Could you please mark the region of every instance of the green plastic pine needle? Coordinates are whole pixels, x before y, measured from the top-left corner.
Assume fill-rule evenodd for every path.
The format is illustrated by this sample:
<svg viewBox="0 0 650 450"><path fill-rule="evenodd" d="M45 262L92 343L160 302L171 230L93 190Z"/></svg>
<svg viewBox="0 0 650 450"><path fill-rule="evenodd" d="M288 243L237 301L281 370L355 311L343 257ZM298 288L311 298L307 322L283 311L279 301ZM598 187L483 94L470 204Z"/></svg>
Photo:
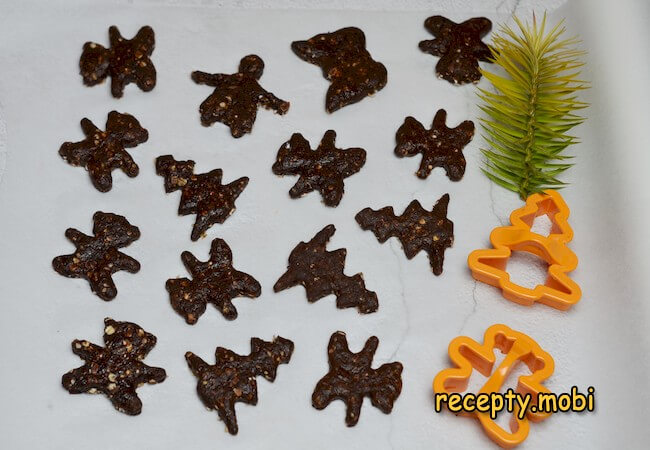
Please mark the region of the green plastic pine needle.
<svg viewBox="0 0 650 450"><path fill-rule="evenodd" d="M517 192L523 200L531 194L550 188L557 189L565 185L557 176L573 165L567 161L572 157L562 154L567 146L578 142L577 138L566 133L585 119L574 112L589 105L578 100L577 93L589 87L589 83L579 79L584 52L576 49L575 45L579 42L576 38L561 38L565 31L562 21L546 33L546 13L540 25L533 16L532 26L514 17L519 33L505 24L494 34L491 49L493 63L503 69L505 76L481 69L481 73L493 85L495 92L479 89L480 107L485 116L480 119L488 148L482 149L485 159L483 171L492 181L505 188Z"/></svg>

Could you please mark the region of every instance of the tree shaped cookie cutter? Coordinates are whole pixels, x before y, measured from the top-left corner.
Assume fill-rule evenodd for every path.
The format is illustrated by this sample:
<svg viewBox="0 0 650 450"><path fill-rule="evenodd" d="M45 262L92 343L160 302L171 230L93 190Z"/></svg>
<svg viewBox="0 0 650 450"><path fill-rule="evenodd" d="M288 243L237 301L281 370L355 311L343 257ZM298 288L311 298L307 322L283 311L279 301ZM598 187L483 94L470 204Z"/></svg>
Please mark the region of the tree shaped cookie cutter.
<svg viewBox="0 0 650 450"><path fill-rule="evenodd" d="M449 357L456 367L444 369L435 376L432 389L437 393L458 393L466 391L471 374L475 369L488 379L478 393L498 393L511 372L519 362L524 363L530 370L531 374L519 376L515 392L522 395L531 394L530 406L537 404L537 395L551 392L541 383L551 376L554 370L554 362L551 356L540 347L533 339L502 324L495 324L486 330L483 345L466 336L458 336L449 343ZM481 424L486 434L501 447L508 448L521 444L528 435L530 427L529 421L538 422L548 417L550 413L533 412L529 406L525 416L519 420L517 411L513 411L510 423L510 431L504 429L491 418L489 412L465 412L460 414L476 418ZM495 370L496 359L494 353L495 348L506 356Z"/></svg>
<svg viewBox="0 0 650 450"><path fill-rule="evenodd" d="M494 248L473 251L468 258L468 264L475 279L501 289L504 297L509 300L529 307L537 302L562 310L567 310L581 299L581 288L567 275L577 267L578 257L566 246L573 236L573 232L567 221L570 212L568 207L558 192L553 190L547 190L528 197L525 206L513 211L510 217L511 226L495 228L490 235L490 240ZM521 286L512 282L506 269L507 263L513 251L522 251L536 255L548 264L548 276L544 285L538 285L532 289ZM547 237L531 231L535 218L546 214L553 224Z"/></svg>

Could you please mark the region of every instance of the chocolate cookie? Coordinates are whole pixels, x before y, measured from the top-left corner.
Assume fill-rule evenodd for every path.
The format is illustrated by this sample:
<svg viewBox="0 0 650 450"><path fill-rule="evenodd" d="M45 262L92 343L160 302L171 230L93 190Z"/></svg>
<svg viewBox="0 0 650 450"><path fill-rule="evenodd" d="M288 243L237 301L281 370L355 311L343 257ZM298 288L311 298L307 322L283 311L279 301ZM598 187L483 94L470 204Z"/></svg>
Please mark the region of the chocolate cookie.
<svg viewBox="0 0 650 450"><path fill-rule="evenodd" d="M395 216L393 208L389 206L376 211L366 208L359 212L355 217L362 229L372 231L380 243L384 243L389 237L397 237L400 241L407 258L411 259L422 250L427 252L434 275L442 274L445 249L451 247L453 243L453 222L446 218L449 199L449 195L445 194L437 201L431 212L425 210L417 200L412 201L401 216Z"/></svg>
<svg viewBox="0 0 650 450"><path fill-rule="evenodd" d="M213 225L217 223L223 223L235 210L235 202L248 183L248 177L242 177L226 185L222 185L222 169L216 169L204 174L194 174L195 161L177 161L170 155L166 155L156 158L156 173L164 178L165 193L181 190L181 198L178 211L178 215L196 214L196 220L190 238L195 241Z"/></svg>
<svg viewBox="0 0 650 450"><path fill-rule="evenodd" d="M67 228L65 235L76 247L76 251L72 254L59 256L53 259L52 263L54 270L65 277L86 279L89 283L92 291L103 300L108 301L116 297L117 289L112 278L112 274L122 270L132 273L137 273L140 269L140 263L133 258L119 251L118 249L129 245L141 236L138 227L131 225L125 217L111 213L97 212L93 216L94 225L92 237L85 234L74 228Z"/></svg>
<svg viewBox="0 0 650 450"><path fill-rule="evenodd" d="M248 55L241 59L238 72L233 74L211 74L199 71L193 72L191 76L194 82L214 87L214 91L200 106L201 121L204 126L209 126L216 122L221 122L228 126L233 137L238 138L251 131L255 121L258 107L270 109L281 115L285 114L289 109L290 103L280 99L261 87L258 81L262 76L264 68L264 61L258 55Z"/></svg>
<svg viewBox="0 0 650 450"><path fill-rule="evenodd" d="M465 173L466 162L462 150L472 139L474 132L474 125L472 121L466 120L454 128L447 128L446 123L446 110L439 109L436 114L430 130L425 129L422 124L412 117L408 116L396 134L396 141L395 154L399 157L414 156L419 153L423 155L417 175L420 178L426 179L435 167L443 167L448 177L453 181L459 181Z"/></svg>
<svg viewBox="0 0 650 450"><path fill-rule="evenodd" d="M237 316L237 311L231 300L236 297L244 296L252 298L260 297L261 291L260 284L252 276L234 269L232 265L232 251L223 239L213 239L210 253L210 259L205 262L198 261L193 254L187 251L182 253L181 258L185 266L192 276L192 280L185 278L169 279L166 283L166 288L169 293L172 306L176 312L183 316L188 324L194 324L205 311L207 303L212 303L222 314L227 320L234 320Z"/></svg>
<svg viewBox="0 0 650 450"><path fill-rule="evenodd" d="M489 47L480 40L491 30L491 21L483 17L470 19L459 24L441 16L433 16L426 19L424 26L436 39L420 41L419 48L424 52L441 57L436 66L437 76L455 84L476 83L480 80L481 76L479 69L478 61L491 62L491 53Z"/></svg>
<svg viewBox="0 0 650 450"><path fill-rule="evenodd" d="M336 132L328 129L316 150L311 150L309 143L300 133L293 134L290 140L284 143L278 151L276 161L272 168L274 175L300 175L299 179L289 192L291 198L298 198L307 193L317 190L321 193L324 202L327 206L336 207L340 202L344 192L344 179L358 172L365 165L366 154L365 150L360 148L351 148L343 150L335 147Z"/></svg>
<svg viewBox="0 0 650 450"><path fill-rule="evenodd" d="M336 305L338 309L356 307L360 313L372 313L378 309L378 300L375 292L367 290L361 272L349 278L343 273L347 249L340 249L330 252L326 250L327 243L335 231L334 225L329 225L324 228L308 243L300 242L290 254L288 269L274 285L274 291L278 292L300 284L304 286L309 302L314 302L330 294L336 295Z"/></svg>
<svg viewBox="0 0 650 450"><path fill-rule="evenodd" d="M217 347L215 352L216 364L210 365L191 352L185 354L186 360L192 372L198 378L197 392L204 405L210 410L216 409L220 418L226 425L228 432L234 435L238 433L238 426L234 403L241 402L253 405L257 405L257 389L256 376L262 376L271 383L275 378L278 365L289 363L294 347L293 341L277 336L270 342L264 341L258 338L251 338L251 353L246 356L242 356L222 347Z"/></svg>
<svg viewBox="0 0 650 450"><path fill-rule="evenodd" d="M155 46L155 38L153 29L148 26L142 27L134 38L129 40L122 37L117 27L111 26L109 30L109 39L110 47L107 49L101 45L93 42L88 42L84 45L79 64L84 84L88 86L93 86L103 82L106 77L111 76L111 90L113 97L118 98L122 97L125 86L133 82L142 90L146 92L151 91L156 85L156 70L150 58Z"/></svg>
<svg viewBox="0 0 650 450"><path fill-rule="evenodd" d="M358 422L364 397L370 397L373 406L387 414L391 412L395 401L399 397L402 387L401 374L404 366L399 362L395 362L384 364L377 369L371 368L373 358L379 342L378 338L374 336L370 337L366 342L363 349L358 353L352 353L349 349L345 333L339 331L332 334L328 347L328 356L330 371L317 383L312 396L312 405L317 409L321 410L328 406L333 400L342 400L347 406L346 421L347 426L352 427Z"/></svg>
<svg viewBox="0 0 650 450"><path fill-rule="evenodd" d="M128 322L118 322L106 317L104 332L104 347L93 344L86 340L73 340L71 351L85 361L84 365L63 375L62 386L72 394L89 393L104 393L118 411L131 415L140 415L142 404L135 389L145 384L154 384L163 382L167 376L164 369L146 365L142 361L156 344L156 337L142 329L139 325Z"/></svg>
<svg viewBox="0 0 650 450"><path fill-rule="evenodd" d="M382 89L387 84L387 71L384 65L374 60L366 49L365 35L362 30L354 27L348 27L329 33L319 34L305 41L294 41L291 46L295 54L305 61L321 67L323 75L331 83L326 96L326 110L330 113L350 104L356 103Z"/></svg>
<svg viewBox="0 0 650 450"><path fill-rule="evenodd" d="M139 168L125 148L132 148L148 140L148 131L142 127L136 118L130 115L111 111L106 122L106 131L102 131L98 128L87 118L81 119L81 127L87 139L77 142L65 142L59 149L60 156L71 165L84 167L88 172L93 184L99 191L104 192L110 191L112 187L112 171L119 168L129 177L138 176Z"/></svg>

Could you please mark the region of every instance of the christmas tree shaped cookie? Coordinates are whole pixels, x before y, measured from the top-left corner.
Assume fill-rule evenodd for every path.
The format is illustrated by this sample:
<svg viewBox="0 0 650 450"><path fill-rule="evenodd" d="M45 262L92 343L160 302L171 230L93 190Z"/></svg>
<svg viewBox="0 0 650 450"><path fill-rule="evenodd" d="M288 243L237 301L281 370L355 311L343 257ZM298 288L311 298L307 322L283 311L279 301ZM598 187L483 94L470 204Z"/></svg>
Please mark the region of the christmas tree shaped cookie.
<svg viewBox="0 0 650 450"><path fill-rule="evenodd" d="M242 177L227 184L222 184L222 177L223 173L221 169L215 169L209 172L201 174L194 174L194 168L195 162L191 160L183 161L177 161L170 155L165 155L157 158L156 163L156 173L164 178L165 192L169 193L178 190L182 192L178 211L178 215L196 214L196 219L191 235L193 241L197 240L213 225L222 223L235 212L235 202L248 183L248 177Z"/></svg>
<svg viewBox="0 0 650 450"><path fill-rule="evenodd" d="M188 351L185 356L188 365L193 374L197 377L197 394L208 410L216 410L220 418L226 425L227 432L235 436L238 432L238 423L234 405L239 402L255 406L258 402L257 385L256 378L261 376L270 382L274 382L279 364L288 364L294 349L294 342L277 335L272 341L267 341L254 337L250 340L251 350L250 355L240 355L228 349L221 347L217 347L215 353L216 364L211 365L193 353Z"/></svg>

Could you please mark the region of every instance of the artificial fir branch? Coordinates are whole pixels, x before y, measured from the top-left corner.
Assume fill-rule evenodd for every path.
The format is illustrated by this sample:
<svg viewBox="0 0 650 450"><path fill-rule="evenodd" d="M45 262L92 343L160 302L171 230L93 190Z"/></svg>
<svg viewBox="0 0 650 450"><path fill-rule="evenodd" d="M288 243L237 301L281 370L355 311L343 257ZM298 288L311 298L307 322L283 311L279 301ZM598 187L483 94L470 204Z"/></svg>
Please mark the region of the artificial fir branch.
<svg viewBox="0 0 650 450"><path fill-rule="evenodd" d="M579 42L576 38L562 39L565 29L560 22L546 34L546 13L538 27L534 14L532 26L514 17L519 33L504 24L494 36L490 47L493 62L505 72L504 76L481 69L482 74L492 83L495 92L479 88L480 107L486 116L480 119L484 132L484 138L489 148L481 150L486 158L483 172L494 182L508 189L519 193L522 199L548 188L561 188L566 184L558 179L558 175L571 166L567 161L571 157L562 153L568 146L578 142L577 138L568 134L569 130L585 120L574 112L589 105L577 99L578 91L588 88L588 83L579 79L580 69L583 63L580 59L586 53L574 47Z"/></svg>

